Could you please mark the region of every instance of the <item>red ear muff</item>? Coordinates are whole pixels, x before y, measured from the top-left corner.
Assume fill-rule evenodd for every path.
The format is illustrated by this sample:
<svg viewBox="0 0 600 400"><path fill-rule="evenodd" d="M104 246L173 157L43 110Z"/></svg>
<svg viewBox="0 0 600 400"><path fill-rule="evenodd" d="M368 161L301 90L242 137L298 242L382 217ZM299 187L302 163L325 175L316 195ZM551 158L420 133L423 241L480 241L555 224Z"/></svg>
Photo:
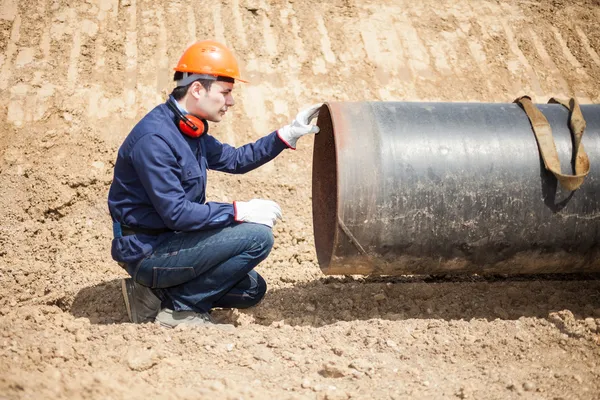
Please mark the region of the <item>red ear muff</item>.
<svg viewBox="0 0 600 400"><path fill-rule="evenodd" d="M202 119L190 114L183 114L179 108L169 99L167 102L167 106L172 110L175 115L176 119L176 124L181 132L187 136L194 138L198 138L208 131L208 124L206 120Z"/></svg>
<svg viewBox="0 0 600 400"><path fill-rule="evenodd" d="M190 114L185 115L181 115L178 125L180 131L184 134L193 138L197 138L204 134L208 129L208 123L204 120Z"/></svg>

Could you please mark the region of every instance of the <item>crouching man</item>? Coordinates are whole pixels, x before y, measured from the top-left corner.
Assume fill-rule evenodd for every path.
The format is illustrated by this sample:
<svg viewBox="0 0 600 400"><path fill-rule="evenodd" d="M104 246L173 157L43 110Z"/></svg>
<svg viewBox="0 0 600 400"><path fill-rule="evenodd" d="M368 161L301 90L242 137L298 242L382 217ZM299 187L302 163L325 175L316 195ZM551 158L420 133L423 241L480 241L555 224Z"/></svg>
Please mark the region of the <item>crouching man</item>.
<svg viewBox="0 0 600 400"><path fill-rule="evenodd" d="M234 103L232 92L235 81L241 81L238 64L231 51L221 44L213 41L200 41L186 49L175 70L176 87L166 102L155 107L133 128L119 149L108 199L109 210L113 220L112 256L132 276L123 281L122 288L129 319L135 323L155 321L164 326L173 327L179 324L203 325L212 323L209 312L213 307L244 308L256 305L263 297L267 288L265 281L254 269L269 253L273 245L272 227L282 214L278 204L268 199L254 199L230 203L206 202L207 169L237 174L246 173L270 161L287 148L295 148L297 140L304 135L318 132L318 127L310 124L322 104L315 105L299 113L291 123L250 144L236 148L220 142L208 133L208 121L219 122Z"/></svg>

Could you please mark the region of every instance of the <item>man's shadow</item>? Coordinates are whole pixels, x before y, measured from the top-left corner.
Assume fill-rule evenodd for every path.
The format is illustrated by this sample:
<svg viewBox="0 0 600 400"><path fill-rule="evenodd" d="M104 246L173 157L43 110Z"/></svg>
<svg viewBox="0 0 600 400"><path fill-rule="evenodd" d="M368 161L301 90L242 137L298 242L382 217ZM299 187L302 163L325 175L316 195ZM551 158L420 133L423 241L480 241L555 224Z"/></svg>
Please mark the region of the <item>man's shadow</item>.
<svg viewBox="0 0 600 400"><path fill-rule="evenodd" d="M76 317L81 317L88 318L92 324L109 324L129 322L121 289L121 279L115 279L91 286L82 288L76 295L70 309L71 314Z"/></svg>
<svg viewBox="0 0 600 400"><path fill-rule="evenodd" d="M262 302L257 307L240 311L244 318L251 316L255 323L267 326L282 319L287 325L302 326L322 326L338 322L375 319L392 320L420 319L465 320L475 319L496 320L515 320L521 317L547 318L550 313L563 310L570 310L577 319L591 317L600 318L600 274L574 274L552 275L513 276L509 277L448 276L398 277L327 277L290 287L270 289ZM69 311L76 317L84 317L96 324L107 324L128 322L119 279L80 289ZM240 313L227 313L216 311L217 318L226 316L235 320L240 318Z"/></svg>

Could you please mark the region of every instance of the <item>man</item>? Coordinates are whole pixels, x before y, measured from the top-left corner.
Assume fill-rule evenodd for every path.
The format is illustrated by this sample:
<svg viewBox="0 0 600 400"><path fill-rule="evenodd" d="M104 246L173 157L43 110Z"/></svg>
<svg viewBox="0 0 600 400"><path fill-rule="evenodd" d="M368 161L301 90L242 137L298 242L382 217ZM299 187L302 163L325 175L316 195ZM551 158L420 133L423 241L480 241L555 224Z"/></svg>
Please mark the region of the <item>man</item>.
<svg viewBox="0 0 600 400"><path fill-rule="evenodd" d="M111 252L113 257L132 276L121 283L129 319L136 324L156 320L163 326L173 327L179 324L203 325L212 322L209 313L213 307L246 308L257 304L266 293L266 282L253 268L269 255L273 242L272 226L281 215L281 209L275 201L259 199L229 203L205 202L207 169L239 174L250 171L270 161L286 148L294 148L299 137L319 131L310 122L317 115L321 104L315 105L299 113L291 123L253 143L237 148L221 143L207 133L208 125L206 121L219 122L234 103L232 92L236 80L242 81L236 59L226 47L214 41L200 41L186 49L175 70L176 87L167 101L153 109L132 129L119 150L108 200L114 228Z"/></svg>

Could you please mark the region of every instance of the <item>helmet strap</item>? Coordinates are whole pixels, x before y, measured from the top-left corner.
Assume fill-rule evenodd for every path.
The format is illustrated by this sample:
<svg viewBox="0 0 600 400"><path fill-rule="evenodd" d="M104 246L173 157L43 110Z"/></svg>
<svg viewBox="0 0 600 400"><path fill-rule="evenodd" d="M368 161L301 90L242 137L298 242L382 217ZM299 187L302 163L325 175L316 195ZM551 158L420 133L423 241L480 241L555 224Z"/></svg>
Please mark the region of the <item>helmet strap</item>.
<svg viewBox="0 0 600 400"><path fill-rule="evenodd" d="M218 76L214 75L206 74L197 74L185 72L183 72L183 77L182 79L177 81L177 87L181 87L186 86L197 80L201 79L210 80L217 80Z"/></svg>
<svg viewBox="0 0 600 400"><path fill-rule="evenodd" d="M192 83L197 80L202 79L206 80L221 81L232 83L236 80L233 78L215 75L205 74L198 74L183 72L183 78L177 81L177 87L181 87L186 86Z"/></svg>

